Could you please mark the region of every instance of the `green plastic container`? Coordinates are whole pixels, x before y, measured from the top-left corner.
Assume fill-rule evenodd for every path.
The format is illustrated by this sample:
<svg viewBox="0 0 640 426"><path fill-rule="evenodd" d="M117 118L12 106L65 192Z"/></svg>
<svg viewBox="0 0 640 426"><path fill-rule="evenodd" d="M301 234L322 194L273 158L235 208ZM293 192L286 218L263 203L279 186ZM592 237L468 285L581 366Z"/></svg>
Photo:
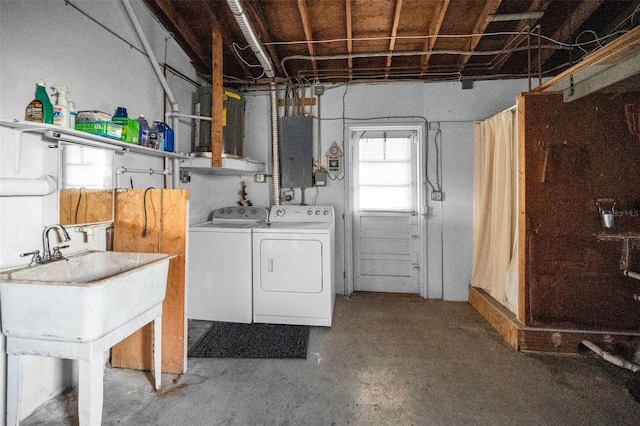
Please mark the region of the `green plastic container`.
<svg viewBox="0 0 640 426"><path fill-rule="evenodd" d="M119 139L125 142L135 144L139 144L139 121L131 119L127 117L117 117L113 116L112 121L122 126L122 135Z"/></svg>
<svg viewBox="0 0 640 426"><path fill-rule="evenodd" d="M123 126L117 123L111 122L102 121L98 122L77 122L74 129L81 131L90 133L102 136L115 139L120 139L122 136L122 132Z"/></svg>

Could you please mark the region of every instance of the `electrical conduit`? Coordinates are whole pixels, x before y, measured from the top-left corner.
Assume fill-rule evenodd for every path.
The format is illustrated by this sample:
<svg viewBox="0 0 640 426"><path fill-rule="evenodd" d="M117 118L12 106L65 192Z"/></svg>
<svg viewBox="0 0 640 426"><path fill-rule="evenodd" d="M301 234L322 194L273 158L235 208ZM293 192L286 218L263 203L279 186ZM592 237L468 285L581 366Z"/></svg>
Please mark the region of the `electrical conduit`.
<svg viewBox="0 0 640 426"><path fill-rule="evenodd" d="M275 75L272 62L258 38L243 8L240 0L226 0L245 38L264 70L266 76L273 79ZM271 114L272 132L272 179L273 201L273 205L280 205L279 146L278 116L277 93L277 88L274 81L270 85Z"/></svg>

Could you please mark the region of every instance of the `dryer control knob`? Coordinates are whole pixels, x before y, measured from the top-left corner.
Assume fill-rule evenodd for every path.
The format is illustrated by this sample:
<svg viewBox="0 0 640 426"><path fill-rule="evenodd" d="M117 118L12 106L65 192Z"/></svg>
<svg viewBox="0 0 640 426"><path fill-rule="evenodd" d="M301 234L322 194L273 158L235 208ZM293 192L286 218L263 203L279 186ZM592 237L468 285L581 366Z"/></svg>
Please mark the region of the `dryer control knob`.
<svg viewBox="0 0 640 426"><path fill-rule="evenodd" d="M240 214L244 214L245 212L246 211L242 208L240 208L239 210L238 208L238 213Z"/></svg>
<svg viewBox="0 0 640 426"><path fill-rule="evenodd" d="M307 210L307 214L310 215L312 215L312 211L311 210Z"/></svg>
<svg viewBox="0 0 640 426"><path fill-rule="evenodd" d="M315 213L316 215L320 215L320 211L318 210L316 210Z"/></svg>
<svg viewBox="0 0 640 426"><path fill-rule="evenodd" d="M281 208L280 208L276 210L276 216L281 217L285 215L286 211L285 209Z"/></svg>

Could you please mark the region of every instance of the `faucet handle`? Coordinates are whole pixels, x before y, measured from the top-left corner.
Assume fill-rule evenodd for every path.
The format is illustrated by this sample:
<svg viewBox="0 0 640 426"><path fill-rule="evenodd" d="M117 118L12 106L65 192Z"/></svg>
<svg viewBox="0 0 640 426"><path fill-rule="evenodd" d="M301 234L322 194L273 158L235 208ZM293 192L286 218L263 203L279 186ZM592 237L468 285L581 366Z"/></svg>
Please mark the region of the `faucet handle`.
<svg viewBox="0 0 640 426"><path fill-rule="evenodd" d="M51 259L54 260L58 260L67 259L61 254L61 249L69 248L69 245L64 245L62 246L57 246L53 247L53 251L51 255Z"/></svg>
<svg viewBox="0 0 640 426"><path fill-rule="evenodd" d="M32 266L41 263L42 260L40 254L39 250L35 250L35 251L20 254L20 257L33 256L29 265L30 266Z"/></svg>

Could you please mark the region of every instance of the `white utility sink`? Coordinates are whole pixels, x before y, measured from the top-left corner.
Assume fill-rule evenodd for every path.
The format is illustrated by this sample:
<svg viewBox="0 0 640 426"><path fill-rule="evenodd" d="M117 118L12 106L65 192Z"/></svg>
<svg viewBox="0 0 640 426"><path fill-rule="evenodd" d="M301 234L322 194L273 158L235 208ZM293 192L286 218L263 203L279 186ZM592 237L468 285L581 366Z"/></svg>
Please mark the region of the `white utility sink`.
<svg viewBox="0 0 640 426"><path fill-rule="evenodd" d="M94 341L107 334L163 301L165 294L169 259L174 256L166 254L92 251L71 256L67 259L30 267L25 267L0 273L0 298L2 322L2 330L5 336L58 341L89 342Z"/></svg>
<svg viewBox="0 0 640 426"><path fill-rule="evenodd" d="M102 424L104 352L146 324L153 322L153 348L155 388L159 390L161 383L161 369L162 303L165 297L169 262L176 255L166 254L91 251L74 255L65 260L0 272L0 309L3 333L6 337L7 367L7 425L17 425L22 395L23 355L36 355L79 360L78 408L80 426Z"/></svg>

